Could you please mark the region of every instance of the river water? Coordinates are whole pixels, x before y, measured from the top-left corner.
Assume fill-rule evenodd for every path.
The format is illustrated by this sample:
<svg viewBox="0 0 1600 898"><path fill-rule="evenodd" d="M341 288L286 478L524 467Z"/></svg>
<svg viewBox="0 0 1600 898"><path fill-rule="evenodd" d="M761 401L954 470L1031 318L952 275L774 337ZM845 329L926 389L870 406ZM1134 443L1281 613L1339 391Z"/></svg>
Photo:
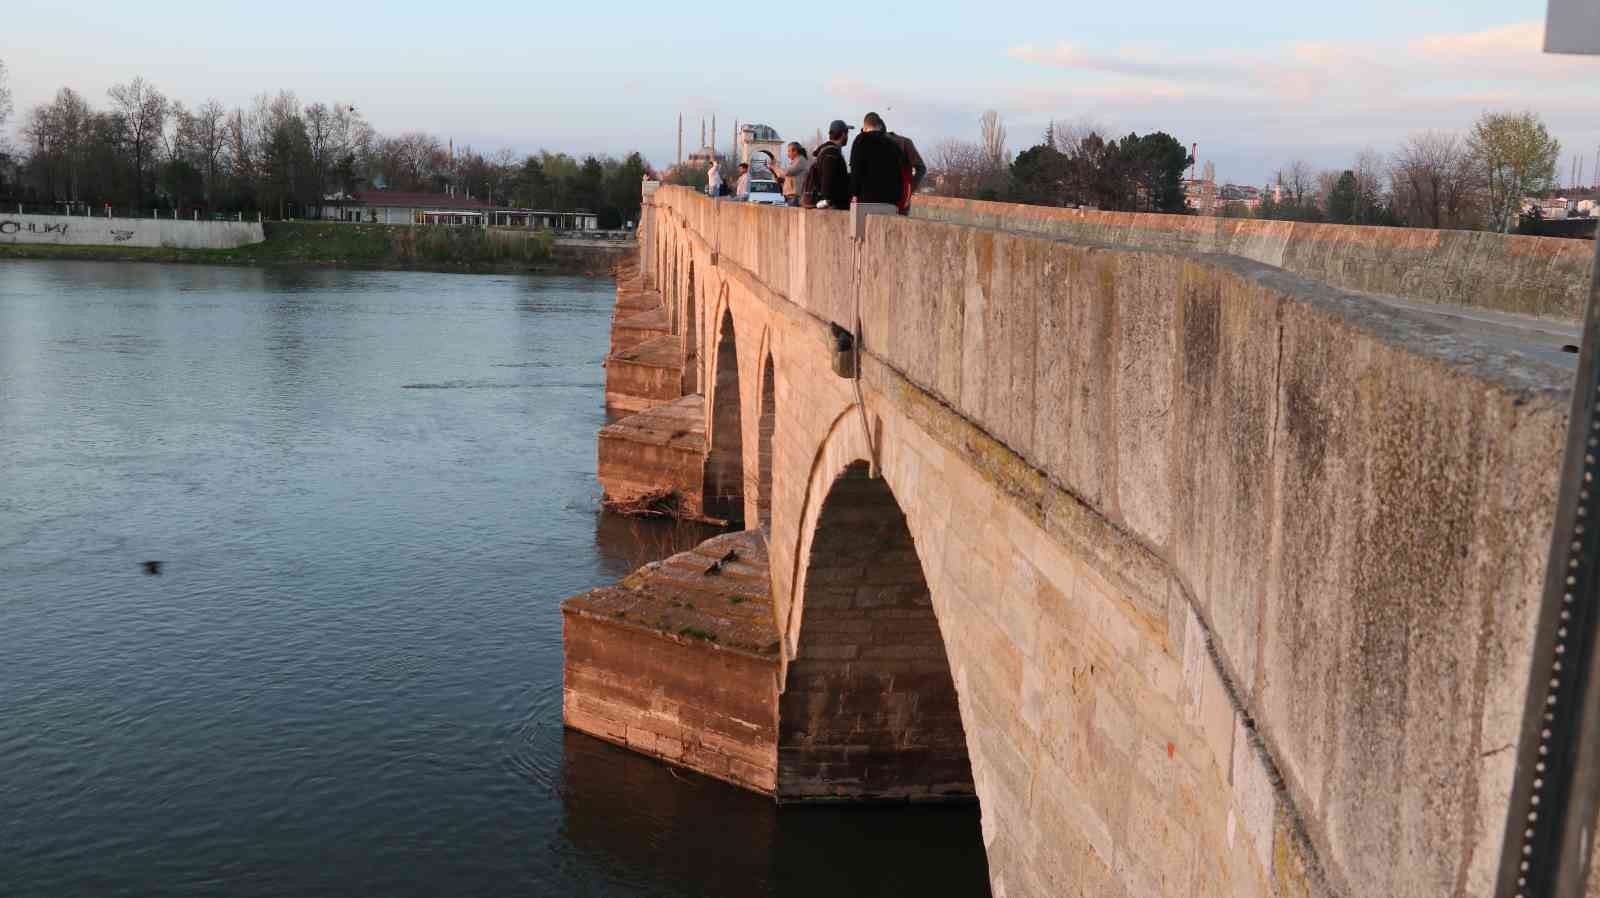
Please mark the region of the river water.
<svg viewBox="0 0 1600 898"><path fill-rule="evenodd" d="M559 600L696 541L706 534L602 515L593 471L612 285L577 279L0 261L0 896L86 895L789 896L987 895L987 876L976 810L790 809L562 729Z"/></svg>

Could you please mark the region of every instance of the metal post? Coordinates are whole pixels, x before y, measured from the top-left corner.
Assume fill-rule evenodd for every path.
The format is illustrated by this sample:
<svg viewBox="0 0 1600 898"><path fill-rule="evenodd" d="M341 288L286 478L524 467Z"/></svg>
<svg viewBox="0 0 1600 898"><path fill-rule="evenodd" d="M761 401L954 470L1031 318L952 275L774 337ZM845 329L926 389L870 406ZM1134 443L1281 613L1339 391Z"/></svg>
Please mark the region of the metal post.
<svg viewBox="0 0 1600 898"><path fill-rule="evenodd" d="M1600 799L1600 619L1600 475L1600 370L1596 357L1600 335L1600 242L1597 238L1576 383L1574 389L1551 548L1537 629L1496 892L1498 898L1583 898Z"/></svg>

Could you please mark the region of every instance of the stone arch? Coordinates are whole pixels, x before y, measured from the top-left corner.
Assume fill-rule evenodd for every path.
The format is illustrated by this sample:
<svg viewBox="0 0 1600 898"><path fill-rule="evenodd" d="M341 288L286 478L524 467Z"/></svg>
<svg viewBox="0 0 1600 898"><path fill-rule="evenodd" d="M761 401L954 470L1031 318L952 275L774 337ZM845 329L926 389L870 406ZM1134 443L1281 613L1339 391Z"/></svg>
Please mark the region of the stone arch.
<svg viewBox="0 0 1600 898"><path fill-rule="evenodd" d="M711 386L711 426L709 436L709 451L704 474L704 507L709 516L721 518L735 525L742 525L744 518L744 489L740 382L736 335L731 308L723 307L715 351L715 369Z"/></svg>
<svg viewBox="0 0 1600 898"><path fill-rule="evenodd" d="M776 425L775 368L773 357L769 349L765 354L761 377L757 432L758 443L757 506L758 526L770 530L772 524L773 460L773 439Z"/></svg>
<svg viewBox="0 0 1600 898"><path fill-rule="evenodd" d="M683 372L682 391L683 395L691 395L701 392L700 375L701 371L700 358L700 343L697 327L698 292L696 288L694 262L691 257L688 264L687 289L683 303L685 319L684 367Z"/></svg>
<svg viewBox="0 0 1600 898"><path fill-rule="evenodd" d="M785 801L874 801L973 802L976 793L955 683L919 553L900 503L886 480L870 476L868 464L859 460L847 465L829 488L820 508L810 546L796 655L788 664L779 710L778 797Z"/></svg>

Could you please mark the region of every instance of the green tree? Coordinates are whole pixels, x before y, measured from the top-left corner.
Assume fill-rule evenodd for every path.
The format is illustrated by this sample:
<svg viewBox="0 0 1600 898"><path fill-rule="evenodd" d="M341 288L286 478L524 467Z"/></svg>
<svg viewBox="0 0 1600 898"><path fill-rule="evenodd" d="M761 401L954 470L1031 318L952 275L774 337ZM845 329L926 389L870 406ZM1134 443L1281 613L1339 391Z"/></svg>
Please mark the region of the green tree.
<svg viewBox="0 0 1600 898"><path fill-rule="evenodd" d="M1551 136L1540 118L1529 110L1521 113L1483 113L1468 139L1468 146L1475 161L1486 178L1489 224L1493 230L1509 233L1516 224L1522 197L1548 188L1555 181L1555 167L1560 154L1560 143Z"/></svg>
<svg viewBox="0 0 1600 898"><path fill-rule="evenodd" d="M1071 160L1053 145L1052 135L1047 135L1047 141L1023 151L1011 164L1012 199L1017 202L1050 206L1062 206L1070 203L1071 175Z"/></svg>
<svg viewBox="0 0 1600 898"><path fill-rule="evenodd" d="M1358 218L1358 208L1359 198L1356 178L1353 171L1347 169L1339 176L1328 197L1328 219L1336 223L1356 223Z"/></svg>
<svg viewBox="0 0 1600 898"><path fill-rule="evenodd" d="M602 210L600 225L604 228L621 228L625 222L638 222L641 203L641 183L647 171L643 158L638 152L632 152L607 173L607 199L606 208Z"/></svg>
<svg viewBox="0 0 1600 898"><path fill-rule="evenodd" d="M588 156L584 160L574 180L572 191L572 198L575 209L600 212L605 204L605 167L596 156Z"/></svg>
<svg viewBox="0 0 1600 898"><path fill-rule="evenodd" d="M1177 139L1166 133L1157 131L1142 137L1132 132L1119 145L1119 153L1126 165L1134 188L1134 209L1169 212L1183 212L1185 208L1182 184L1183 172L1194 162L1187 150Z"/></svg>

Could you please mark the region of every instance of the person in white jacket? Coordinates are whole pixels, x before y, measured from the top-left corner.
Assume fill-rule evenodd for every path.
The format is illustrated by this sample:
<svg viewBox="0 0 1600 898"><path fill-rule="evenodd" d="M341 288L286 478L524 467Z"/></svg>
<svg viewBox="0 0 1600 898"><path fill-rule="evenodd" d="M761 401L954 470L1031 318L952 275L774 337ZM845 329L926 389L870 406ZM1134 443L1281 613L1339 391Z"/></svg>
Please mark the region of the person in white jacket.
<svg viewBox="0 0 1600 898"><path fill-rule="evenodd" d="M707 195L714 197L720 195L722 183L719 161L713 158L707 174Z"/></svg>

